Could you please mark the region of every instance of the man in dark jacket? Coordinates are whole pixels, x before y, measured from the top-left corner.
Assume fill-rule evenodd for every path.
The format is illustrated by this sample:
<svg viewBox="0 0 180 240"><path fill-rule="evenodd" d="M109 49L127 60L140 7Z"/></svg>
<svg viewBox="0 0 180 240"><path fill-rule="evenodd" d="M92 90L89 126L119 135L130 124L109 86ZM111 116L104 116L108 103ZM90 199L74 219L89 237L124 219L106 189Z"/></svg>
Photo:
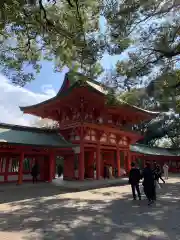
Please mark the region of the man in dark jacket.
<svg viewBox="0 0 180 240"><path fill-rule="evenodd" d="M147 198L149 202L148 205L151 205L154 201L155 199L156 201L156 195L155 182L155 178L154 173L150 166L150 163L148 162L147 161L146 166L143 172L143 179L144 179L143 181L144 191Z"/></svg>
<svg viewBox="0 0 180 240"><path fill-rule="evenodd" d="M130 171L129 178L129 184L131 184L132 192L134 201L135 199L136 201L136 192L135 192L136 190L139 198L140 201L141 199L141 195L139 187L139 182L141 178L140 170L137 167L136 169L135 163L131 163L131 167L132 167Z"/></svg>

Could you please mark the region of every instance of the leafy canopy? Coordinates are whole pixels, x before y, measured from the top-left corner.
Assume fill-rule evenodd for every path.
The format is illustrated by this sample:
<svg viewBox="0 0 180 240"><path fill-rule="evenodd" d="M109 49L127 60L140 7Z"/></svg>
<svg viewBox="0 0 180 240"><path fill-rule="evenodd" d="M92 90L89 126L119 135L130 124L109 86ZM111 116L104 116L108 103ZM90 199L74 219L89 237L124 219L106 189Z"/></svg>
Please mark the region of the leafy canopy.
<svg viewBox="0 0 180 240"><path fill-rule="evenodd" d="M41 67L40 61L45 60L54 61L56 71L60 71L65 65L72 69L79 69L87 74L99 73L103 68L99 69L98 60L101 56L100 45L100 36L96 33L96 41L93 35L95 31L98 31L99 11L98 12L99 6L96 0L81 0L73 1L73 5L68 1L64 0L60 1L49 1L45 3L41 0L37 1L29 0L30 1L20 0L1 0L0 5L0 64L2 67L2 71L11 78L12 82L22 85L34 78L34 73L40 71Z"/></svg>
<svg viewBox="0 0 180 240"><path fill-rule="evenodd" d="M132 84L139 83L139 79L142 79L142 77L147 76L152 80L166 73L171 73L172 70L178 68L177 63L180 53L180 43L179 39L180 33L180 3L177 1L170 1L151 0L147 1L143 0L131 0L117 1L119 0L112 1L110 0L105 8L105 15L109 26L110 42L116 50L119 46L121 54L121 47L120 49L122 39L130 39L133 44L129 50L126 59L117 63L117 75L125 75L127 83Z"/></svg>

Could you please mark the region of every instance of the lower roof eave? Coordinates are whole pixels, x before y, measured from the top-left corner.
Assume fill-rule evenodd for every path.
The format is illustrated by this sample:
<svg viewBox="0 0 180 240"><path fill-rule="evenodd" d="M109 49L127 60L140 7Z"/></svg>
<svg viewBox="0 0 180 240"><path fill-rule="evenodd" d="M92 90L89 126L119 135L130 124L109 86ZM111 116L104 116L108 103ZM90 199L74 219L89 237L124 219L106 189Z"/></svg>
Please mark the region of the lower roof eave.
<svg viewBox="0 0 180 240"><path fill-rule="evenodd" d="M142 144L131 144L130 147L130 151L144 156L148 156L161 157L159 156L166 157L178 157L180 152L179 150L173 151L172 150L172 149L163 148L157 147L150 147L146 145Z"/></svg>
<svg viewBox="0 0 180 240"><path fill-rule="evenodd" d="M34 144L25 144L21 143L5 142L0 142L0 144L9 145L24 146L31 147L29 146L33 147L42 148L46 148L61 149L70 149L78 146L80 145L74 144L68 144L56 146L57 145L52 146L54 145L42 145L38 144L40 145Z"/></svg>

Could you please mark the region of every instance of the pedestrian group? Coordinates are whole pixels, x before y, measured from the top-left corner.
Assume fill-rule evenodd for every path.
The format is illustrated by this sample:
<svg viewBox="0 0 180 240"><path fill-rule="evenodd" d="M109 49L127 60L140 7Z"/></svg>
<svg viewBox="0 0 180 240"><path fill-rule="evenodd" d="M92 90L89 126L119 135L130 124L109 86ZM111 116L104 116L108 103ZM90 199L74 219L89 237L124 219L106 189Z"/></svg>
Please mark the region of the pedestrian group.
<svg viewBox="0 0 180 240"><path fill-rule="evenodd" d="M131 163L131 168L129 176L129 184L131 185L132 191L133 199L136 200L136 191L139 199L140 201L141 199L141 192L139 186L140 180L143 179L142 185L143 185L144 192L148 200L148 205L149 205L153 204L156 200L156 187L159 186L160 188L159 181L160 179L164 184L165 182L163 178L162 177L162 173L161 168L155 161L152 168L149 162L146 162L146 163L145 167L141 173L140 169L136 166L135 162ZM168 168L169 168L167 164L164 164L163 168L164 174L165 179L168 179Z"/></svg>

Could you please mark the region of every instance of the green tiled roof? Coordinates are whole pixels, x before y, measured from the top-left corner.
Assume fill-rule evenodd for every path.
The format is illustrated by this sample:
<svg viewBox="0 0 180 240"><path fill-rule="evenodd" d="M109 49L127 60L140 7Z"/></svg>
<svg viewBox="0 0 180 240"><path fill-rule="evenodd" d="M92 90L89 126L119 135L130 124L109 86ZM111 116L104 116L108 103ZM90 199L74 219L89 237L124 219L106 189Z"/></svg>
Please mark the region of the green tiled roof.
<svg viewBox="0 0 180 240"><path fill-rule="evenodd" d="M21 145L29 145L49 147L60 148L69 148L73 147L73 145L65 140L57 131L53 130L47 130L36 128L20 126L7 124L0 123L0 143L18 144Z"/></svg>
<svg viewBox="0 0 180 240"><path fill-rule="evenodd" d="M175 149L155 147L151 147L141 144L133 144L131 145L130 146L130 150L133 152L140 153L146 155L163 156L180 156L180 149Z"/></svg>

